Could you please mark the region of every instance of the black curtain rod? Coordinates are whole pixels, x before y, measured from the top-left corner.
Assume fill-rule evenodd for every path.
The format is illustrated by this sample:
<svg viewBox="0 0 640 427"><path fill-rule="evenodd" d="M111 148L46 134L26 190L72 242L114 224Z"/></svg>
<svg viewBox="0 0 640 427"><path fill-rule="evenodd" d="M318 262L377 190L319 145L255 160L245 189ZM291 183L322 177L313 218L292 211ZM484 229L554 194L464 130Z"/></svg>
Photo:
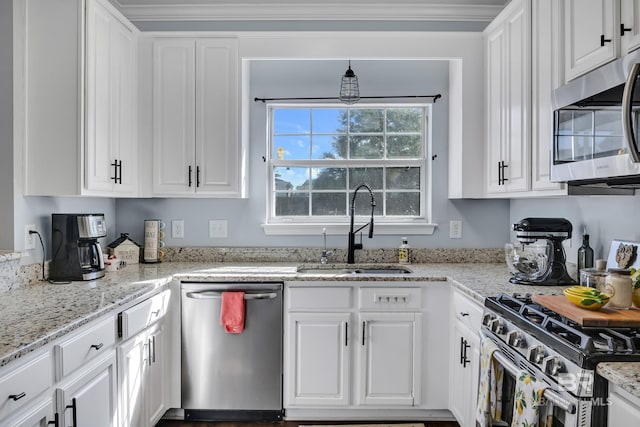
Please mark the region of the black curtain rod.
<svg viewBox="0 0 640 427"><path fill-rule="evenodd" d="M256 97L253 102L281 101L297 101L295 100L303 101L332 100L339 101L339 97L306 97L284 98L260 98ZM442 97L440 93L435 95L418 95L396 96L363 96L358 99L375 99L410 98L433 98L434 104L438 99Z"/></svg>

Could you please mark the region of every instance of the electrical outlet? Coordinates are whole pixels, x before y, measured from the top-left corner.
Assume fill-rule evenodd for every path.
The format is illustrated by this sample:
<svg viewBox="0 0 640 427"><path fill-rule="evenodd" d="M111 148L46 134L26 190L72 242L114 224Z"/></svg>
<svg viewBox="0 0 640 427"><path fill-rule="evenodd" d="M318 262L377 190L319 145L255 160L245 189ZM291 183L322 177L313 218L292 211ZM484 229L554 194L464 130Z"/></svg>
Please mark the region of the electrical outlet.
<svg viewBox="0 0 640 427"><path fill-rule="evenodd" d="M462 238L462 220L451 220L450 223L450 238L453 239L458 239Z"/></svg>
<svg viewBox="0 0 640 427"><path fill-rule="evenodd" d="M35 242L36 236L35 234L31 234L30 231L36 231L36 226L32 224L28 225L25 225L25 250L31 250L35 249Z"/></svg>
<svg viewBox="0 0 640 427"><path fill-rule="evenodd" d="M209 238L227 238L227 220L209 220Z"/></svg>
<svg viewBox="0 0 640 427"><path fill-rule="evenodd" d="M184 221L182 220L172 220L171 223L172 228L171 237L174 238L184 238Z"/></svg>

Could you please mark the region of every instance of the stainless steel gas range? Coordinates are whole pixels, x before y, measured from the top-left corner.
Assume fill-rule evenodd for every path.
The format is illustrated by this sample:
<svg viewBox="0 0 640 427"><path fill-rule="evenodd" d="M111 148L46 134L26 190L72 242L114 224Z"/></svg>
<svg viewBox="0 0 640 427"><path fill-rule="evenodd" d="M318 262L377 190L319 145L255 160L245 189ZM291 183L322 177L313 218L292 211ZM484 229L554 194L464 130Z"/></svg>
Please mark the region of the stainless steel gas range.
<svg viewBox="0 0 640 427"><path fill-rule="evenodd" d="M482 335L492 340L498 348L493 357L504 367L502 418L510 424L515 386L515 377L520 370L526 370L548 385L544 397L554 405L553 426L582 427L602 427L607 426L608 382L596 373L596 364L606 361L640 361L640 329L628 328L600 328L584 327L532 301L529 295L501 295L486 298L482 324Z"/></svg>

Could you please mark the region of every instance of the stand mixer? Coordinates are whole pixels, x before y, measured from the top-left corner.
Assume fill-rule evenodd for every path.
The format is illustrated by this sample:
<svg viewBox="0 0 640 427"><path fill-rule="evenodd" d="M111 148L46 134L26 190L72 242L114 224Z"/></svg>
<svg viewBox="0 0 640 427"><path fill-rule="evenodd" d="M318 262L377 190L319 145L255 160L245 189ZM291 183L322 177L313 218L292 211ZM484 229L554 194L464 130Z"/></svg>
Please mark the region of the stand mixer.
<svg viewBox="0 0 640 427"><path fill-rule="evenodd" d="M566 259L562 241L571 238L572 230L572 224L564 218L526 218L513 225L519 245L507 244L505 254L507 264L513 275L510 279L510 283L538 285L567 285L576 284L575 280L569 276L566 267ZM544 253L533 250L527 251L528 246L532 245L540 240L545 240Z"/></svg>

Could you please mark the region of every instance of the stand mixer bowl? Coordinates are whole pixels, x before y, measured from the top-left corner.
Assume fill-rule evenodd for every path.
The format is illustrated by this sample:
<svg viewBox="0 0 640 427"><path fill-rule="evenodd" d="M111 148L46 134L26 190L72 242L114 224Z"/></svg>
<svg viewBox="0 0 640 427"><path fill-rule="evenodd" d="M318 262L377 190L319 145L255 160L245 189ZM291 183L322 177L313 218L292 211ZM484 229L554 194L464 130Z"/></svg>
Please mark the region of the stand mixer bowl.
<svg viewBox="0 0 640 427"><path fill-rule="evenodd" d="M510 272L521 280L534 282L545 275L549 266L549 260L551 247L546 241L538 241L533 244L523 245L520 243L509 243L505 244L505 259Z"/></svg>

